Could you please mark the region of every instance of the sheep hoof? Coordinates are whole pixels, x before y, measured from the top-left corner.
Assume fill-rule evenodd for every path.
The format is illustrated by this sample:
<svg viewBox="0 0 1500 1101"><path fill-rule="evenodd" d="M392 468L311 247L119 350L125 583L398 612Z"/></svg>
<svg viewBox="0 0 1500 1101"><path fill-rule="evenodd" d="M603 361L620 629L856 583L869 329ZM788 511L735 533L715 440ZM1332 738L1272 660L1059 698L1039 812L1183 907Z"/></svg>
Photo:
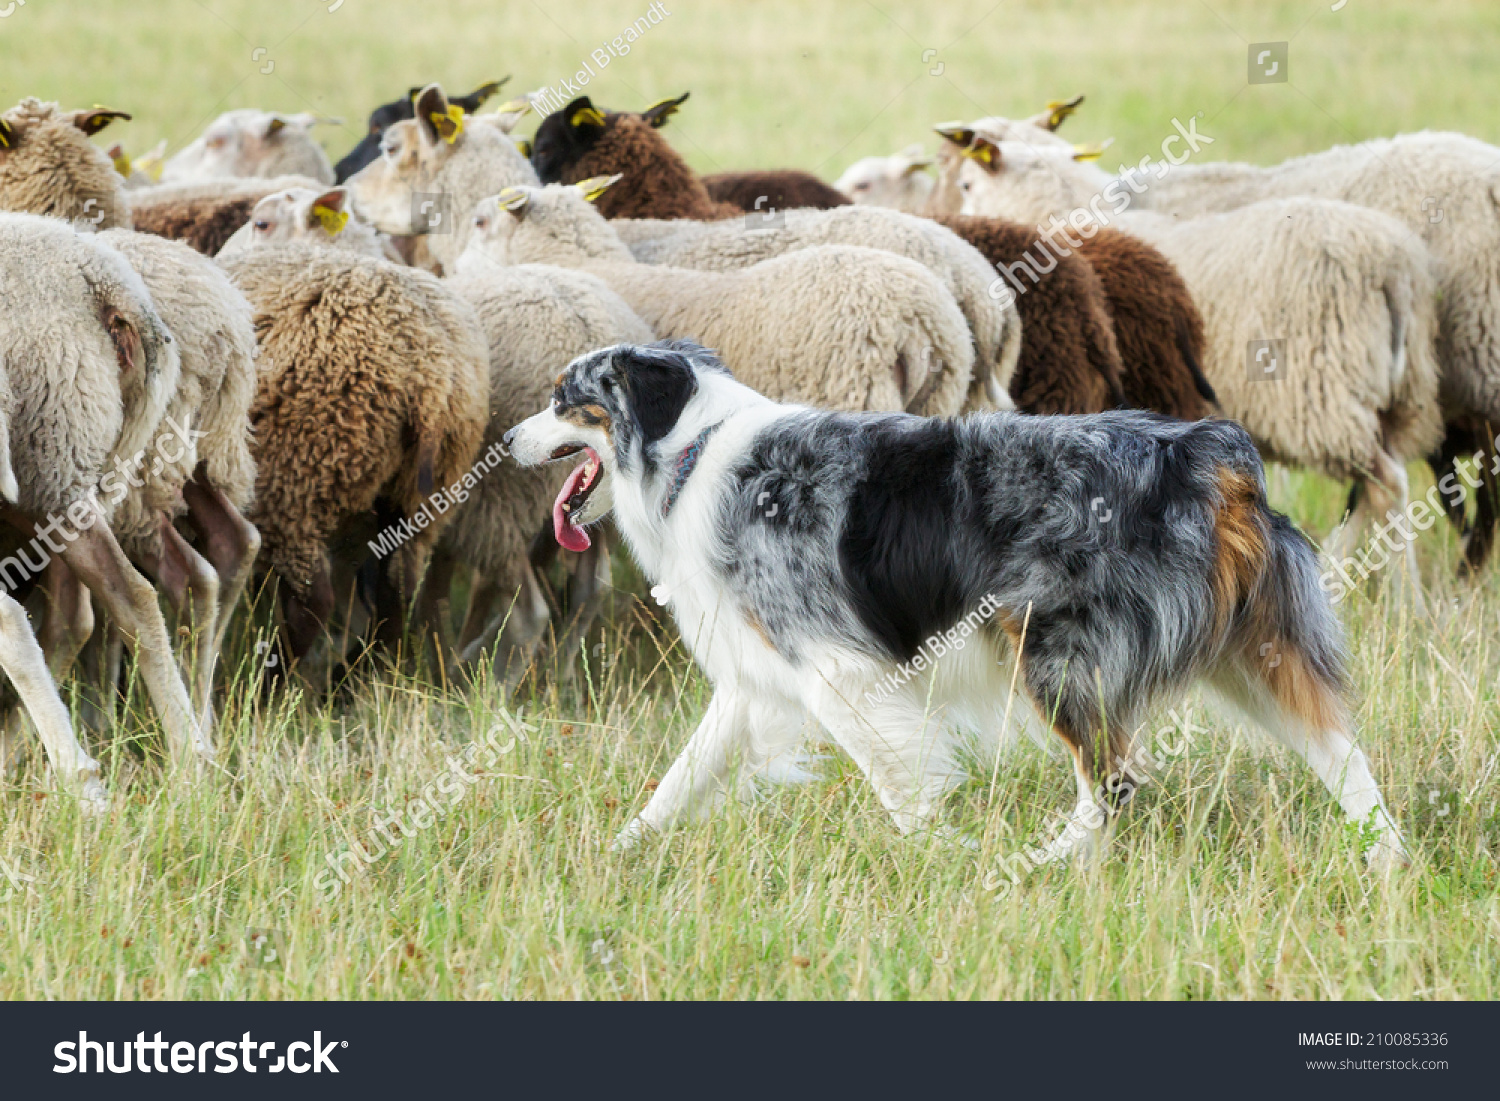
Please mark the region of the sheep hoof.
<svg viewBox="0 0 1500 1101"><path fill-rule="evenodd" d="M640 817L634 817L616 836L611 846L611 850L617 852L626 852L638 847L647 834L653 831Z"/></svg>

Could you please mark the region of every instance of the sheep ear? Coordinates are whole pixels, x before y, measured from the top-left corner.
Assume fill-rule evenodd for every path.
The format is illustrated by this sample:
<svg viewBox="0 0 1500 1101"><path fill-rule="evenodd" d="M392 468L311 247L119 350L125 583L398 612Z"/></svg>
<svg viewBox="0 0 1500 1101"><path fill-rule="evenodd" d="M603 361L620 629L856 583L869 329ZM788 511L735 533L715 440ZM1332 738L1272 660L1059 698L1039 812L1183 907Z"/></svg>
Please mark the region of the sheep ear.
<svg viewBox="0 0 1500 1101"><path fill-rule="evenodd" d="M564 109L567 123L570 128L581 133L601 129L605 126L605 116L593 106L589 97L585 96L575 100Z"/></svg>
<svg viewBox="0 0 1500 1101"><path fill-rule="evenodd" d="M9 122L0 117L0 149L9 149L14 148L18 140L16 132Z"/></svg>
<svg viewBox="0 0 1500 1101"><path fill-rule="evenodd" d="M661 128L689 97L691 92L686 92L674 99L665 99L651 105L642 112L642 117L654 128Z"/></svg>
<svg viewBox="0 0 1500 1101"><path fill-rule="evenodd" d="M107 148L106 155L110 157L115 170L121 176L127 178L131 175L132 167L131 160L119 142Z"/></svg>
<svg viewBox="0 0 1500 1101"><path fill-rule="evenodd" d="M287 125L287 121L283 116L272 116L268 122L263 133L263 137L268 138L272 137L279 133Z"/></svg>
<svg viewBox="0 0 1500 1101"><path fill-rule="evenodd" d="M1054 132L1069 117L1074 113L1086 97L1081 94L1065 101L1049 101L1043 111L1026 120L1039 128Z"/></svg>
<svg viewBox="0 0 1500 1101"><path fill-rule="evenodd" d="M313 112L301 112L296 114L285 116L285 122L295 124L304 129L309 129L315 125L342 125L344 120L340 117L326 116L320 115Z"/></svg>
<svg viewBox="0 0 1500 1101"><path fill-rule="evenodd" d="M512 78L508 75L499 80L485 83L467 95L455 97L452 101L463 109L466 113L473 114L508 81Z"/></svg>
<svg viewBox="0 0 1500 1101"><path fill-rule="evenodd" d="M133 117L127 113L97 106L89 110L75 112L72 117L74 125L84 133L91 136L99 132L115 119L123 119L128 121Z"/></svg>
<svg viewBox="0 0 1500 1101"><path fill-rule="evenodd" d="M966 150L975 137L975 131L963 123L953 122L935 125L934 131L948 141Z"/></svg>
<svg viewBox="0 0 1500 1101"><path fill-rule="evenodd" d="M530 203L531 195L529 191L523 188L512 187L502 190L496 197L498 205L519 220L524 218Z"/></svg>
<svg viewBox="0 0 1500 1101"><path fill-rule="evenodd" d="M963 156L973 160L985 167L989 172L995 172L999 170L1001 159L1001 151L997 144L982 136L976 134L969 146L963 150Z"/></svg>
<svg viewBox="0 0 1500 1101"><path fill-rule="evenodd" d="M349 221L350 214L344 209L348 193L345 187L337 187L326 192L315 200L309 211L309 228L314 224L320 225L330 236L335 236L343 230Z"/></svg>
<svg viewBox="0 0 1500 1101"><path fill-rule="evenodd" d="M1072 157L1076 161L1091 161L1098 160L1113 141L1112 138L1100 143L1074 144Z"/></svg>
<svg viewBox="0 0 1500 1101"><path fill-rule="evenodd" d="M525 139L515 139L514 143L519 153L525 158L529 160L532 154L532 141Z"/></svg>
<svg viewBox="0 0 1500 1101"><path fill-rule="evenodd" d="M167 148L167 139L161 139L158 144L146 153L136 158L133 166L136 171L142 172L149 176L154 182L159 181L163 171Z"/></svg>
<svg viewBox="0 0 1500 1101"><path fill-rule="evenodd" d="M422 134L429 145L436 145L440 142L454 143L462 130L462 111L453 109L439 84L434 83L427 86L417 95L414 107L414 113Z"/></svg>
<svg viewBox="0 0 1500 1101"><path fill-rule="evenodd" d="M615 174L592 177L579 181L574 185L583 195L586 200L593 203L611 186L622 178L624 174Z"/></svg>

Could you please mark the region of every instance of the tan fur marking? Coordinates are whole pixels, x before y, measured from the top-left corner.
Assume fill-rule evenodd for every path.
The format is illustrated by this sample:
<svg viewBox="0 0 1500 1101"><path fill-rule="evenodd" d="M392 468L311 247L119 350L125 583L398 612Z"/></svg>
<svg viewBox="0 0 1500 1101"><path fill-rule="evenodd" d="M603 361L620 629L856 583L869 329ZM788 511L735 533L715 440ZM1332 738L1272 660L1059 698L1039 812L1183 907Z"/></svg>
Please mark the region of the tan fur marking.
<svg viewBox="0 0 1500 1101"><path fill-rule="evenodd" d="M1267 565L1268 539L1265 523L1257 506L1258 491L1254 482L1244 475L1222 467L1218 478L1221 501L1215 517L1216 553L1211 575L1215 608L1216 629L1222 632L1241 603L1248 598Z"/></svg>
<svg viewBox="0 0 1500 1101"><path fill-rule="evenodd" d="M602 406L594 404L566 408L559 415L559 419L583 428L600 428L608 437L611 433L611 419L608 413Z"/></svg>
<svg viewBox="0 0 1500 1101"><path fill-rule="evenodd" d="M775 650L775 646L763 624L753 610L747 609L744 614L745 621L761 639L768 649Z"/></svg>

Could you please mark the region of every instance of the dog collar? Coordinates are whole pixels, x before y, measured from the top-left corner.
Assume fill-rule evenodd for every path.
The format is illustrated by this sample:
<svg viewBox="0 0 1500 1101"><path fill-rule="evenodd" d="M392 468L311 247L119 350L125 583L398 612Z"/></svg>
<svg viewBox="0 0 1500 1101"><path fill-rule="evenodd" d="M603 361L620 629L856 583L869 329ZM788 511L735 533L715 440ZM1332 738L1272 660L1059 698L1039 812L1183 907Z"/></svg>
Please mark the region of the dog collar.
<svg viewBox="0 0 1500 1101"><path fill-rule="evenodd" d="M675 464L671 482L661 508L662 519L666 519L680 494L686 481L696 466L706 442L722 425L722 421L706 428L678 454Z"/></svg>

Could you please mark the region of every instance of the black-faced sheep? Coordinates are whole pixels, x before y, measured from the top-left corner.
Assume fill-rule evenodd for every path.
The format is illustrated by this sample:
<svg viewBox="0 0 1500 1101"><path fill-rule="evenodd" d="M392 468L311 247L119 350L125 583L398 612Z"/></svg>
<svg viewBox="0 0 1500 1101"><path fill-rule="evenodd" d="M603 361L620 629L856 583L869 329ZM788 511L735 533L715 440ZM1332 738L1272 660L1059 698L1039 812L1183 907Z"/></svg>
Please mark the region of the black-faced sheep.
<svg viewBox="0 0 1500 1101"><path fill-rule="evenodd" d="M335 182L341 184L380 156L382 135L391 125L414 118L414 103L423 88L411 88L406 96L379 106L369 114L367 132L350 152L335 167ZM498 81L487 82L466 95L452 97L449 103L460 108L468 115L472 115L509 80L508 76Z"/></svg>

